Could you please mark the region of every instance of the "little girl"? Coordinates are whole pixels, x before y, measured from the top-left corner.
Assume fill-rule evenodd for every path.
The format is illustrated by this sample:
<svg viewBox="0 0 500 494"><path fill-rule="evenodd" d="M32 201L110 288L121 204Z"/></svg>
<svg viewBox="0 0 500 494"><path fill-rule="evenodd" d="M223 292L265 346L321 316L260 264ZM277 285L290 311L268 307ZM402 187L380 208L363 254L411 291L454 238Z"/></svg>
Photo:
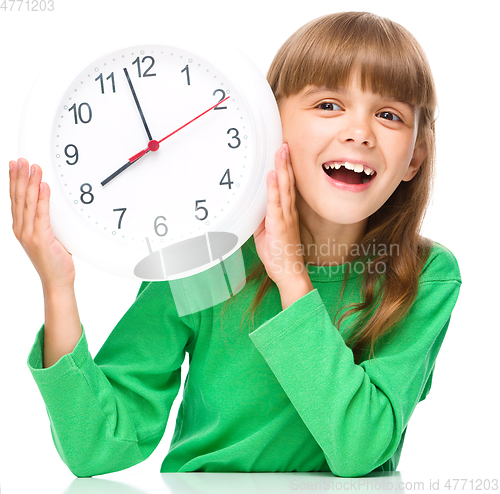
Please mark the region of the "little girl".
<svg viewBox="0 0 500 494"><path fill-rule="evenodd" d="M267 76L280 108L285 144L277 151L275 169L267 178L268 196L267 215L253 237L242 247L248 283L230 302L180 317L176 310L169 282L142 283L137 298L93 360L89 352L74 297L74 269L72 258L53 236L49 220L49 186L41 181L41 168L22 159L10 163L13 228L41 277L46 307L45 321L27 361L45 402L56 448L72 472L79 478L121 470L143 461L152 453L164 434L169 412L181 385L181 367L186 351L189 355L189 368L171 445L160 472L292 472L330 471L339 476L350 477L397 469L408 423L415 408L429 393L435 363L462 283L457 263L450 250L418 235L429 197L434 157L434 117L436 98L432 76L424 53L413 37L398 24L368 13L354 12L330 15L310 22L290 37L276 55Z"/></svg>

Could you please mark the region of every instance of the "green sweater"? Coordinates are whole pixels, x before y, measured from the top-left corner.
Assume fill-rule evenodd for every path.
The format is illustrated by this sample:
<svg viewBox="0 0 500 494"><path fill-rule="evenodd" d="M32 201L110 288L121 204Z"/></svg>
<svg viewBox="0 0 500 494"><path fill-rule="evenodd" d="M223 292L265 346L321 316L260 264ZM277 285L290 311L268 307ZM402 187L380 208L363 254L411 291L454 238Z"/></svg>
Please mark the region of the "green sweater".
<svg viewBox="0 0 500 494"><path fill-rule="evenodd" d="M181 366L187 351L190 364L170 448L160 472L299 472L330 471L341 477L357 477L375 470L391 471L398 465L407 425L416 405L428 395L437 356L449 324L451 313L457 299L461 282L459 267L452 253L436 242L420 277L417 301L396 331L385 337L373 359L355 365L352 352L345 342L350 333L348 321L339 330L331 323L339 306L359 301L361 275L349 274L343 300L339 301L346 265L330 268L307 266L314 289L283 311L277 287L271 286L258 311L253 326L243 323L243 315L256 293L255 283L248 283L224 309L225 303L179 318L168 282L143 283L136 299L93 360L84 333L73 351L48 369L42 369L43 328L39 331L27 362L46 405L55 446L64 462L78 478L123 470L148 458L165 432L169 411L181 385ZM252 237L242 248L247 273L253 263L259 262Z"/></svg>

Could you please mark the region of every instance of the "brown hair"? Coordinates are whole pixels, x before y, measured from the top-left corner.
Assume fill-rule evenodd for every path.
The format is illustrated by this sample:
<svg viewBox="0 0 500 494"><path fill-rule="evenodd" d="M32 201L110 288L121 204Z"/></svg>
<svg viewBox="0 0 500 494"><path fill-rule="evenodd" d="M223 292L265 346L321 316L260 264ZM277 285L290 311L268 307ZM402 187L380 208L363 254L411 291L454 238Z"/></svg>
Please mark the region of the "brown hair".
<svg viewBox="0 0 500 494"><path fill-rule="evenodd" d="M380 209L368 218L367 230L359 245L366 246L375 244L388 246L374 255L371 261L385 264L384 278L374 270L364 269L361 302L341 308L334 319L338 328L347 316L358 313L355 331L346 343L351 346L357 363L368 346L373 357L376 342L407 314L416 297L420 272L430 250L431 242L419 234L431 192L435 151L435 139L434 116L437 102L432 74L424 52L413 36L397 23L370 13L360 12L347 12L328 15L312 21L298 30L285 42L276 55L270 67L267 78L279 104L282 99L297 93L308 85L342 88L348 85L353 68L359 70L362 89L398 99L420 109L419 125L416 145L424 146L427 154L417 173L411 181L402 181L392 195ZM260 287L250 308L252 318L272 282L261 262L249 276L247 281L260 280ZM398 245L399 255L393 256L389 246Z"/></svg>

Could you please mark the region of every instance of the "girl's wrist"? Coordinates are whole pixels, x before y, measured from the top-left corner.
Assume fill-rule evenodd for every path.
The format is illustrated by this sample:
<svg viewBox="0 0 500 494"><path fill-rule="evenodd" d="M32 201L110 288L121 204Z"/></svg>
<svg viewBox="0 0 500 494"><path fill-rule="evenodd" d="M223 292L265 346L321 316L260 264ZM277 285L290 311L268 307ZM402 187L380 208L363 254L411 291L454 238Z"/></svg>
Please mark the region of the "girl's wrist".
<svg viewBox="0 0 500 494"><path fill-rule="evenodd" d="M69 282L65 283L45 282L42 281L42 285L43 293L45 298L56 298L62 296L69 295L67 294L74 295L74 281Z"/></svg>
<svg viewBox="0 0 500 494"><path fill-rule="evenodd" d="M280 294L283 310L285 309L314 289L307 273L305 274L299 274L295 277L282 282L277 286Z"/></svg>

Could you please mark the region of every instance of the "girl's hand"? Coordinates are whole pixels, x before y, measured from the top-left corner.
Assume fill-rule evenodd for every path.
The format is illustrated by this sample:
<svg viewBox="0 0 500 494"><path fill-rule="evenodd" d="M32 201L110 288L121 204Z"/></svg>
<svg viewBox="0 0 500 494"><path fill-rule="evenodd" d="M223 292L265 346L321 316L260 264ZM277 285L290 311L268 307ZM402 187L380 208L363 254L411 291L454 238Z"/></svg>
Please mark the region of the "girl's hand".
<svg viewBox="0 0 500 494"><path fill-rule="evenodd" d="M279 289L284 309L296 300L313 289L309 276L305 267L300 236L298 213L295 204L295 178L293 172L288 145L284 144L277 152L275 158L276 171L269 171L267 178L268 199L266 216L254 234L257 252L266 269L268 275L275 282Z"/></svg>
<svg viewBox="0 0 500 494"><path fill-rule="evenodd" d="M21 158L16 162L12 160L9 165L11 209L12 213L14 234L24 248L40 277L44 288L59 288L71 286L74 282L75 270L72 256L55 238L49 219L49 204L50 190L48 184L41 182L42 170L38 165L32 165L30 174L29 163L25 159Z"/></svg>

